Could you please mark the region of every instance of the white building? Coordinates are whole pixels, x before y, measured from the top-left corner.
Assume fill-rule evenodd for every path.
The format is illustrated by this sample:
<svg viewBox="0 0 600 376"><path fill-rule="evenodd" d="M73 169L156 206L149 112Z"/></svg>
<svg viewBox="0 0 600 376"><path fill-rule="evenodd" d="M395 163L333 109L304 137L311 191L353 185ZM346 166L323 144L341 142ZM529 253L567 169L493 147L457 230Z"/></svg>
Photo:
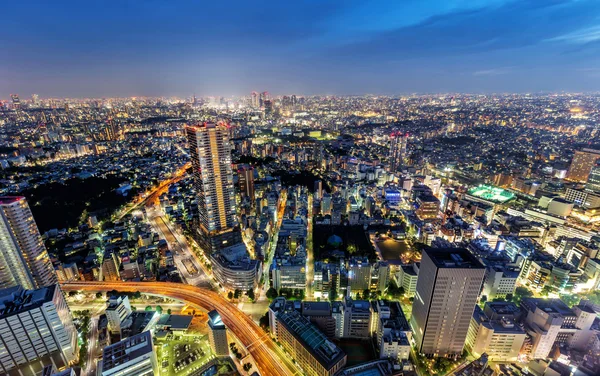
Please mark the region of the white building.
<svg viewBox="0 0 600 376"><path fill-rule="evenodd" d="M476 305L471 321L467 337L466 346L476 357L480 356L484 353L488 353L488 359L496 361L516 361L527 335L515 322L515 316L519 311L517 307L512 303L500 302L487 302L483 310Z"/></svg>
<svg viewBox="0 0 600 376"><path fill-rule="evenodd" d="M151 331L145 331L104 348L102 364L102 376L149 376L158 375L158 364L156 355L153 345Z"/></svg>
<svg viewBox="0 0 600 376"><path fill-rule="evenodd" d="M0 372L4 373L20 367L27 367L25 374L31 372L32 367L52 364L59 370L78 361L77 332L71 318L71 314L63 295L58 285L51 285L35 290L26 290L19 286L6 289L0 291Z"/></svg>
<svg viewBox="0 0 600 376"><path fill-rule="evenodd" d="M108 321L109 330L112 332L116 332L120 333L121 329L121 323L132 313L132 309L129 300L127 296L120 296L118 297L112 297L109 299L107 308L105 313L107 317Z"/></svg>

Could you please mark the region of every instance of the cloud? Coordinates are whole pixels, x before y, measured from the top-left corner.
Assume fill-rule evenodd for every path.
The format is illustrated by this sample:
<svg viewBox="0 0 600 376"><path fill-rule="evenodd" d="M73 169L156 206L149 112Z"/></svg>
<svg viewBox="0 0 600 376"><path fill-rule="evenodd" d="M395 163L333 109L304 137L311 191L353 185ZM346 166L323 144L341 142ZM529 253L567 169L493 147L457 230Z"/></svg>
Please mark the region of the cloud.
<svg viewBox="0 0 600 376"><path fill-rule="evenodd" d="M475 76L493 76L504 75L510 73L511 69L512 68L496 68L492 69L480 70L473 72L474 77Z"/></svg>

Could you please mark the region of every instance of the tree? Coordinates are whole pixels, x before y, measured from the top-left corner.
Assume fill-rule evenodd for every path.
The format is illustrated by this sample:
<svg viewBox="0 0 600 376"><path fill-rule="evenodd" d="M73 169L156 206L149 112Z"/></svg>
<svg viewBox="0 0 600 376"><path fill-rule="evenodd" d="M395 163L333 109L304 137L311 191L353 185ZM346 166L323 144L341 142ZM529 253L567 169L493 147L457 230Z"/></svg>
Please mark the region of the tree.
<svg viewBox="0 0 600 376"><path fill-rule="evenodd" d="M507 294L505 298L507 302L511 302L512 301L514 297L513 298L513 294Z"/></svg>
<svg viewBox="0 0 600 376"><path fill-rule="evenodd" d="M525 298L531 297L534 295L533 294L530 290L525 287L517 287L515 290L513 301L515 304L519 305L522 299Z"/></svg>
<svg viewBox="0 0 600 376"><path fill-rule="evenodd" d="M276 289L272 287L271 287L267 290L266 295L266 297L271 300L275 299L278 295L278 293Z"/></svg>
<svg viewBox="0 0 600 376"><path fill-rule="evenodd" d="M172 311L170 308L168 309L167 310L167 314L171 315Z"/></svg>
<svg viewBox="0 0 600 376"><path fill-rule="evenodd" d="M77 291L69 291L68 295L69 297L73 297L77 295Z"/></svg>
<svg viewBox="0 0 600 376"><path fill-rule="evenodd" d="M541 295L542 294L544 296L548 296L554 290L552 286L548 285L545 285L542 289Z"/></svg>
<svg viewBox="0 0 600 376"><path fill-rule="evenodd" d="M334 284L333 283L329 293L329 300L332 302L336 300L337 298L337 292L336 288Z"/></svg>
<svg viewBox="0 0 600 376"><path fill-rule="evenodd" d="M247 291L247 295L253 302L255 299L255 294L253 289L252 288Z"/></svg>
<svg viewBox="0 0 600 376"><path fill-rule="evenodd" d="M157 306L156 306L155 310L160 314L162 314L163 310L163 308L159 305Z"/></svg>
<svg viewBox="0 0 600 376"><path fill-rule="evenodd" d="M145 311L152 311L152 308L149 304L145 309Z"/></svg>
<svg viewBox="0 0 600 376"><path fill-rule="evenodd" d="M363 299L369 299L370 295L370 289L366 289L364 290L362 295Z"/></svg>
<svg viewBox="0 0 600 376"><path fill-rule="evenodd" d="M242 290L236 289L235 289L234 293L234 297L235 299L239 299L239 296L240 298L242 292L240 291Z"/></svg>
<svg viewBox="0 0 600 376"><path fill-rule="evenodd" d="M243 366L244 371L248 372L252 367L252 364L250 363L245 363Z"/></svg>
<svg viewBox="0 0 600 376"><path fill-rule="evenodd" d="M232 291L229 291L227 295L229 300L232 300L234 295Z"/></svg>
<svg viewBox="0 0 600 376"><path fill-rule="evenodd" d="M480 303L483 304L486 302L487 302L487 297L486 295L482 295L480 299Z"/></svg>
<svg viewBox="0 0 600 376"><path fill-rule="evenodd" d="M361 296L359 292L356 293L356 298L354 299L359 300L361 299Z"/></svg>
<svg viewBox="0 0 600 376"><path fill-rule="evenodd" d="M259 326L263 328L266 331L268 331L270 326L269 315L268 310L264 315L260 317L259 322Z"/></svg>
<svg viewBox="0 0 600 376"><path fill-rule="evenodd" d="M102 298L103 294L102 292L98 292L97 294L96 292L96 298L98 299Z"/></svg>

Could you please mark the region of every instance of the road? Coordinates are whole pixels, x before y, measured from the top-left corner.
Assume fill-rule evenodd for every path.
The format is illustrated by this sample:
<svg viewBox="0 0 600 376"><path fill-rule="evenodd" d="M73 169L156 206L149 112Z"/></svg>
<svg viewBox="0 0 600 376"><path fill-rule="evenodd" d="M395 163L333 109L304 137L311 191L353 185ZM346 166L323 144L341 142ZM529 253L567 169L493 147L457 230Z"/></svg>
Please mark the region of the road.
<svg viewBox="0 0 600 376"><path fill-rule="evenodd" d="M163 193L167 192L170 185L182 179L185 175L186 170L191 167L191 162L187 162L174 173L172 177L161 182L158 186L151 189L131 202L124 208L120 212L115 214L113 218L117 220L121 220L126 215L141 205L148 203L155 203Z"/></svg>
<svg viewBox="0 0 600 376"><path fill-rule="evenodd" d="M281 226L287 202L287 190L283 189L280 193L278 204L277 213L277 221L275 225L272 230L272 234L270 237L270 244L267 250L267 254L264 262L263 263L263 271L268 274L264 279L263 292L266 292L269 288L269 280L268 275L270 268L271 263L272 263L277 243L279 230Z"/></svg>
<svg viewBox="0 0 600 376"><path fill-rule="evenodd" d="M165 282L99 282L91 281L87 282L77 281L62 284L63 291L104 292L114 290L125 292L137 292L153 294L180 300L204 310L209 311L215 309L219 312L224 323L231 332L244 346L254 359L261 375L303 375L301 371L293 362L270 338L253 320L231 303L214 291L190 285Z"/></svg>
<svg viewBox="0 0 600 376"><path fill-rule="evenodd" d="M88 335L88 346L87 361L85 370L84 375L96 375L96 365L98 353L98 326L99 316L92 316L90 322L90 327Z"/></svg>
<svg viewBox="0 0 600 376"><path fill-rule="evenodd" d="M149 205L146 209L148 214L148 218L153 227L156 229L160 237L168 242L170 249L174 252L173 256L175 264L186 282L191 285L209 289L214 289L211 277L205 272L201 262L190 248L184 236L177 233L168 220L164 218L161 210ZM194 266L198 272L192 275L184 265L184 260L189 260Z"/></svg>

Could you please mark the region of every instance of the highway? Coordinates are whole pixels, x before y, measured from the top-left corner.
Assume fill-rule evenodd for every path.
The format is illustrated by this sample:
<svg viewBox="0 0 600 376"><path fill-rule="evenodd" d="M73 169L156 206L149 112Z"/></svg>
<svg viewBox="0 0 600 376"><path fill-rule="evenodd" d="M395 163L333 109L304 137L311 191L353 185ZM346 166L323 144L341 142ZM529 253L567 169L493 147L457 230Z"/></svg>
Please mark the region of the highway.
<svg viewBox="0 0 600 376"><path fill-rule="evenodd" d="M224 323L234 336L243 344L254 359L259 369L260 374L264 376L269 375L277 376L303 374L290 358L270 338L251 318L216 292L190 285L165 282L101 282L91 281L87 282L75 281L62 284L62 290L67 291L104 292L114 290L125 292L134 292L139 291L143 293L154 294L179 300L207 311L215 309L219 312Z"/></svg>

